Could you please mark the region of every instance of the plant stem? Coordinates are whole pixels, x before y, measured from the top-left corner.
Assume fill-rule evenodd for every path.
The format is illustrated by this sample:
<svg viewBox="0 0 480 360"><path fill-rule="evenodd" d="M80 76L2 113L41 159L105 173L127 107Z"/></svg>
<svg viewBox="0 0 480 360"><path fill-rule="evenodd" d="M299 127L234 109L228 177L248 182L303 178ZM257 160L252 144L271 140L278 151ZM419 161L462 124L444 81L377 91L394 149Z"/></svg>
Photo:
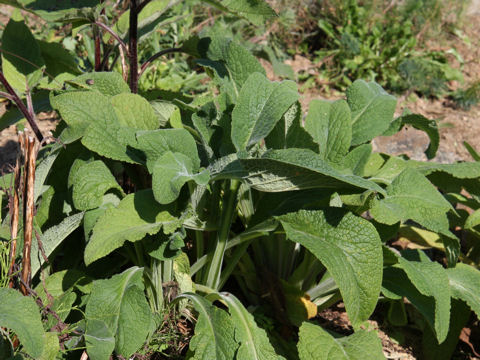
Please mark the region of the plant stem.
<svg viewBox="0 0 480 360"><path fill-rule="evenodd" d="M0 97L2 97L7 99L13 102L14 100L13 96L12 96L9 94L5 92L1 91L0 92Z"/></svg>
<svg viewBox="0 0 480 360"><path fill-rule="evenodd" d="M241 258L244 254L248 248L253 239L246 242L244 243L235 249L232 256L228 258L228 263L224 269L223 270L221 274L220 282L218 288L220 290L228 279L237 265Z"/></svg>
<svg viewBox="0 0 480 360"><path fill-rule="evenodd" d="M142 64L139 72L138 77L140 77L144 72L151 64L154 61L158 58L164 55L171 53L179 52L183 52L182 48L169 48L158 52L145 61L146 62Z"/></svg>
<svg viewBox="0 0 480 360"><path fill-rule="evenodd" d="M138 262L138 266L142 267L144 266L143 253L143 248L141 243L137 241L138 242L134 242L134 245L136 257Z"/></svg>
<svg viewBox="0 0 480 360"><path fill-rule="evenodd" d="M99 30L95 28L92 30L94 31L95 47L95 71L98 72L102 70L102 66L101 45L101 38ZM105 8L103 8L100 14L103 15L105 14ZM100 0L100 4L104 4L104 0Z"/></svg>
<svg viewBox="0 0 480 360"><path fill-rule="evenodd" d="M96 73L97 72L101 70L101 50L100 35L98 29L94 29L95 49L95 63L94 68Z"/></svg>
<svg viewBox="0 0 480 360"><path fill-rule="evenodd" d="M153 0L145 0L140 4L138 5L137 10L137 14L141 12L146 5L152 1Z"/></svg>
<svg viewBox="0 0 480 360"><path fill-rule="evenodd" d="M27 120L35 135L40 143L43 141L44 137L39 129L35 119L30 113L25 105L15 91L11 86L1 71L0 72L0 81L11 96L13 100L19 109Z"/></svg>
<svg viewBox="0 0 480 360"><path fill-rule="evenodd" d="M97 20L94 24L108 32L108 33L112 35L112 36L125 51L128 55L128 51L127 46L125 43L115 31L105 24L102 23L98 21Z"/></svg>
<svg viewBox="0 0 480 360"><path fill-rule="evenodd" d="M130 81L129 85L132 93L138 93L138 50L137 46L138 34L138 0L131 0L129 19L129 45L128 54L130 65Z"/></svg>
<svg viewBox="0 0 480 360"><path fill-rule="evenodd" d="M163 282L170 282L174 280L173 275L173 261L171 260L164 260L163 263L163 275L162 273L163 278Z"/></svg>
<svg viewBox="0 0 480 360"><path fill-rule="evenodd" d="M217 235L217 242L207 276L206 286L215 289L219 287L221 270L225 251L228 239L230 229L234 216L237 203L237 196L240 183L238 180L230 180L230 186L226 189L225 194L221 218Z"/></svg>

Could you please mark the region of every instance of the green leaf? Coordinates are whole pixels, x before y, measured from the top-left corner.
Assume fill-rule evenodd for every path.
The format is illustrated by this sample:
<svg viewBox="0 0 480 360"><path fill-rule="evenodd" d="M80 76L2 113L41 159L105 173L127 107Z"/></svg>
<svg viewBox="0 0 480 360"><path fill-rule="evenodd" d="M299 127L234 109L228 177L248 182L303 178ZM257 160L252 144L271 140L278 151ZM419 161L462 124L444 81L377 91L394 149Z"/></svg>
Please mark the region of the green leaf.
<svg viewBox="0 0 480 360"><path fill-rule="evenodd" d="M391 225L399 221L413 220L428 229L442 234L449 237L454 237L449 230L449 224L447 216L447 212L452 209L450 204L424 176L414 169L405 169L401 174L397 176L387 188L387 194L385 198L380 200L376 199L373 203L370 213L378 222Z"/></svg>
<svg viewBox="0 0 480 360"><path fill-rule="evenodd" d="M8 288L0 288L0 326L8 328L15 332L24 348L25 352L34 358L38 358L42 353L45 346L46 340L40 315L39 309L32 298L24 296L18 291Z"/></svg>
<svg viewBox="0 0 480 360"><path fill-rule="evenodd" d="M476 162L480 162L480 154L476 151L474 147L466 141L462 142L469 153Z"/></svg>
<svg viewBox="0 0 480 360"><path fill-rule="evenodd" d="M426 176L431 174L435 172L442 172L447 173L458 179L472 179L480 177L480 162L459 162L451 164L443 164L431 162L423 162L410 160L409 163L413 166L419 171Z"/></svg>
<svg viewBox="0 0 480 360"><path fill-rule="evenodd" d="M160 130L138 131L136 134L137 143L136 148L145 154L147 161L147 166L150 172L152 172L155 164L164 154L170 151L176 153L180 153L191 159L194 167L197 171L200 166L200 160L198 156L197 148L195 140L191 134L186 129L158 129Z"/></svg>
<svg viewBox="0 0 480 360"><path fill-rule="evenodd" d="M372 144L364 144L355 148L346 155L343 159L341 163L341 169L348 169L355 175L360 176L364 176L364 171L366 167L372 152Z"/></svg>
<svg viewBox="0 0 480 360"><path fill-rule="evenodd" d="M422 115L416 114L408 114L401 117L402 124L409 125L413 126L416 129L424 131L428 136L431 142L425 152L428 159L434 158L438 149L440 137L437 122L433 120L428 119Z"/></svg>
<svg viewBox="0 0 480 360"><path fill-rule="evenodd" d="M115 194L107 193L103 198L101 206L97 208L92 210L86 211L83 222L84 233L86 239L90 239L90 235L92 230L100 216L104 214L107 209L116 207L120 203L121 199L116 196Z"/></svg>
<svg viewBox="0 0 480 360"><path fill-rule="evenodd" d="M266 147L270 149L305 148L315 151L318 149L318 145L314 143L312 138L302 125L303 114L300 102L297 101L287 110L281 119L270 133L265 139Z"/></svg>
<svg viewBox="0 0 480 360"><path fill-rule="evenodd" d="M94 226L91 238L85 249L84 259L87 265L107 255L124 244L127 240L133 242L140 240L148 234L152 235L158 232L164 226L164 232L170 232L176 229L179 225L178 220L173 214L172 207L163 206L156 202L151 190L142 190L132 194L127 195L116 208L107 209Z"/></svg>
<svg viewBox="0 0 480 360"><path fill-rule="evenodd" d="M38 360L54 360L58 357L57 356L61 350L60 349L58 334L54 332L48 332L46 333L45 334L45 345L42 353ZM51 310L55 311L55 309Z"/></svg>
<svg viewBox="0 0 480 360"><path fill-rule="evenodd" d="M168 151L160 158L155 163L152 174L152 186L155 199L162 204L167 204L177 199L181 189L185 183L192 180L199 185L207 185L210 178L208 169L198 173L196 170L193 162L189 157L179 153L175 153Z"/></svg>
<svg viewBox="0 0 480 360"><path fill-rule="evenodd" d="M345 337L334 337L327 331L316 325L306 322L304 322L300 328L299 333L299 341L297 345L300 360L361 360L368 359L375 360L386 359L383 354L381 342L375 332L360 330L349 336Z"/></svg>
<svg viewBox="0 0 480 360"><path fill-rule="evenodd" d="M339 288L351 322L355 326L368 319L375 307L381 287L383 258L380 238L374 226L367 221L352 214L339 209L330 208L325 211L310 211L304 210L276 217L282 224L289 240L300 243L322 262L334 279Z"/></svg>
<svg viewBox="0 0 480 360"><path fill-rule="evenodd" d="M227 312L213 305L201 296L191 293L184 293L177 298L186 298L192 301L195 308L199 314L198 320L195 327L195 333L190 342L189 349L195 353L192 359L198 359L207 360L211 359L224 360L234 359L238 345L235 340L234 331L234 324Z"/></svg>
<svg viewBox="0 0 480 360"><path fill-rule="evenodd" d="M166 101L158 100L153 100L155 101L150 101L150 105L151 105L156 115L159 122L161 128L165 127L167 123L168 123L175 111L178 111L178 107L170 102Z"/></svg>
<svg viewBox="0 0 480 360"><path fill-rule="evenodd" d="M263 0L203 0L203 1L216 7L224 11L228 11L243 17L251 22L256 25L261 25L266 21L277 16L274 10Z"/></svg>
<svg viewBox="0 0 480 360"><path fill-rule="evenodd" d="M83 20L84 22L91 21L91 17L95 6L99 4L99 0L83 0L80 4L74 0L63 0L55 5L52 9L52 3L48 0L18 0L17 2L21 3L24 9L34 13L49 22L59 22L57 21L73 22Z"/></svg>
<svg viewBox="0 0 480 360"><path fill-rule="evenodd" d="M97 122L90 125L82 139L82 144L89 149L101 155L110 159L117 160L129 163L141 163L141 160L136 153L131 150L136 144L135 132L139 129L123 127L117 122L111 122L110 119L99 119Z"/></svg>
<svg viewBox="0 0 480 360"><path fill-rule="evenodd" d="M2 70L8 82L16 89L22 92L25 92L27 84L32 88L42 75L42 68L45 64L41 54L40 48L33 35L23 21L17 21L11 17L3 32L2 39Z"/></svg>
<svg viewBox="0 0 480 360"><path fill-rule="evenodd" d="M146 99L136 94L123 93L112 97L111 100L118 118L120 124L127 127L147 130L152 129L157 129L159 126L159 121L152 107Z"/></svg>
<svg viewBox="0 0 480 360"><path fill-rule="evenodd" d="M474 213L469 214L466 220L465 221L464 228L474 232L476 232L479 230L475 229L479 224L480 226L480 209L478 209L473 212Z"/></svg>
<svg viewBox="0 0 480 360"><path fill-rule="evenodd" d="M93 360L108 360L113 350L118 354L128 358L144 343L149 332L149 326L152 316L144 294L144 289L142 281L143 268L133 267L107 280L98 280L94 282L85 311L86 327L85 338L88 356Z"/></svg>
<svg viewBox="0 0 480 360"><path fill-rule="evenodd" d="M84 135L89 125L99 121L106 121L108 120L112 122L116 121L116 113L108 97L96 91L82 91L73 91L61 94L51 98L52 107L57 110L62 118L75 134L72 140L76 140Z"/></svg>
<svg viewBox="0 0 480 360"><path fill-rule="evenodd" d="M423 335L423 351L425 360L451 360L459 339L460 334L470 318L471 313L470 309L463 301L452 299L449 331L446 340L439 344L433 332L430 327L425 327Z"/></svg>
<svg viewBox="0 0 480 360"><path fill-rule="evenodd" d="M116 115L113 117L109 116L105 116L90 124L82 140L82 144L101 155L113 159L133 163L138 163L142 161L133 150L136 145L135 131L139 130L153 130L158 128L158 120L153 110L148 102L143 98L134 94L119 94L110 99L111 103L110 106Z"/></svg>
<svg viewBox="0 0 480 360"><path fill-rule="evenodd" d="M123 79L121 74L114 72L94 72L83 74L68 82L68 83L75 88L90 90L96 90L108 97L118 95L124 93L130 93L130 89Z"/></svg>
<svg viewBox="0 0 480 360"><path fill-rule="evenodd" d="M439 343L443 342L448 334L450 314L450 298L451 294L447 272L440 264L430 261L423 252L415 250L402 251L402 256L397 255L398 264L384 270L384 281L383 285L388 291L400 296L405 296L425 317L430 326L434 330Z"/></svg>
<svg viewBox="0 0 480 360"><path fill-rule="evenodd" d="M101 160L95 161L83 164L78 170L73 180L72 188L72 197L75 208L79 210L89 210L99 207L102 203L104 194L108 191L114 189L118 190L123 195L123 191L105 164Z"/></svg>
<svg viewBox="0 0 480 360"><path fill-rule="evenodd" d="M35 203L43 193L45 185L45 182L56 159L58 157L60 148L58 150L54 150L49 153L38 164L35 171L34 192L34 201Z"/></svg>
<svg viewBox="0 0 480 360"><path fill-rule="evenodd" d="M362 80L356 80L347 90L347 100L352 112L352 145L358 145L368 141L385 132L388 128L393 118L396 105L396 99L392 96L386 93L381 86L373 82L368 83Z"/></svg>
<svg viewBox="0 0 480 360"><path fill-rule="evenodd" d="M78 63L75 61L75 57L59 43L55 42L38 41L41 53L46 65L46 71L49 76L57 77L58 75L65 74L79 75L81 73L79 69Z"/></svg>
<svg viewBox="0 0 480 360"><path fill-rule="evenodd" d="M79 213L65 218L57 225L53 226L45 231L40 237L45 255L49 257L60 244L76 229L80 226L84 213ZM31 256L31 273L33 278L38 271L39 271L41 266L44 261L43 256L40 254L37 241L32 241Z"/></svg>
<svg viewBox="0 0 480 360"><path fill-rule="evenodd" d="M287 81L279 83L275 82L270 82L263 74L257 73L253 73L247 80L240 91L237 104L232 113L232 141L238 151L243 150L255 144L267 136L273 129L277 123L294 102L298 100L298 95L295 82Z"/></svg>
<svg viewBox="0 0 480 360"><path fill-rule="evenodd" d="M305 120L305 128L319 146L319 153L322 159L327 160L331 162L338 163L342 160L347 153L350 147L352 136L352 131L351 114L350 109L346 101L340 100L332 102L321 100L311 100L308 114Z"/></svg>
<svg viewBox="0 0 480 360"><path fill-rule="evenodd" d="M256 72L265 74L265 70L251 52L232 40L227 38L215 36L211 38L204 38L199 41L199 51L205 59L197 60L200 65L213 70L216 83L222 88L223 92L229 96L231 100L236 100L240 90L250 75Z"/></svg>
<svg viewBox="0 0 480 360"><path fill-rule="evenodd" d="M284 358L276 354L274 349L270 343L266 332L258 326L255 322L253 315L249 313L238 299L230 293L220 293L220 297L227 303L231 317L235 326L235 339L241 344L236 354L236 359L241 360L267 360L272 359L279 360Z"/></svg>
<svg viewBox="0 0 480 360"><path fill-rule="evenodd" d="M316 188L351 189L366 189L375 191L384 194L384 190L376 184L370 181L354 175L343 174L321 159L319 155L310 150L304 149L286 149L284 150L273 150L266 153L259 159L241 159L240 161L247 173L243 175L248 183L253 187L261 191L270 192L277 192L303 189ZM226 172L232 168L231 164L222 171ZM233 173L239 175L239 173Z"/></svg>
<svg viewBox="0 0 480 360"><path fill-rule="evenodd" d="M452 297L465 301L472 310L480 317L480 271L469 265L458 263L456 267L447 269L447 273L451 291L452 293Z"/></svg>

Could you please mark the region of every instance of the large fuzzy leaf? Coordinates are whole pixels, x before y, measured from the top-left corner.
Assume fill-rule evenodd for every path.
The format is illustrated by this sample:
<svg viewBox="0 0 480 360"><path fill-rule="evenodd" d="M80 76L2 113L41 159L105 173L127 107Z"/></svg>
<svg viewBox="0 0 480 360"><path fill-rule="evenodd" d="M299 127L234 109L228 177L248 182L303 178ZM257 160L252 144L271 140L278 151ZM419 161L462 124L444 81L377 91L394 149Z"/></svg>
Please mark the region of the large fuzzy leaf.
<svg viewBox="0 0 480 360"><path fill-rule="evenodd" d="M43 351L46 341L45 335L42 324L39 309L32 298L24 296L18 291L8 288L0 288L0 326L13 330L18 337L24 348L25 352L34 358L39 358Z"/></svg>
<svg viewBox="0 0 480 360"><path fill-rule="evenodd" d="M394 266L385 269L384 274L383 292L389 297L400 296L405 296L423 315L435 333L439 343L443 342L448 334L450 314L450 293L449 280L445 269L440 264L430 261L426 255L420 251L414 251L410 250L402 253L403 256L396 255L398 260L398 264Z"/></svg>
<svg viewBox="0 0 480 360"><path fill-rule="evenodd" d="M476 314L480 317L480 271L469 265L458 263L455 268L451 268L447 269L447 273L452 294L452 297L465 301Z"/></svg>
<svg viewBox="0 0 480 360"><path fill-rule="evenodd" d="M449 224L447 216L447 212L451 209L451 205L424 176L414 169L406 169L398 175L387 188L387 196L383 199L374 201L373 205L370 211L372 216L379 222L386 224L391 225L400 221L412 220L430 230L438 232L450 237L454 237L449 230Z"/></svg>
<svg viewBox="0 0 480 360"><path fill-rule="evenodd" d="M46 71L50 76L57 77L58 75L65 74L78 75L81 73L78 65L73 54L64 48L61 43L53 42L42 41L38 41L38 45L40 46L41 54L45 62L46 66Z"/></svg>
<svg viewBox="0 0 480 360"><path fill-rule="evenodd" d="M193 181L200 185L204 185L208 184L209 178L209 174L208 169L198 173L191 158L180 153L175 153L168 151L154 163L152 175L152 186L155 199L162 204L167 204L177 199L181 189L186 182Z"/></svg>
<svg viewBox="0 0 480 360"><path fill-rule="evenodd" d="M266 332L256 324L252 314L250 314L236 297L229 293L221 293L220 296L227 304L234 324L235 324L235 339L241 344L236 355L236 359L241 360L279 360L284 358L276 354L274 349L270 343Z"/></svg>
<svg viewBox="0 0 480 360"><path fill-rule="evenodd" d="M74 206L79 210L89 210L99 207L102 203L104 194L109 190L114 189L118 190L123 195L123 190L118 184L108 168L102 161L99 160L83 164L76 172L76 176L73 179L73 186L72 195Z"/></svg>
<svg viewBox="0 0 480 360"><path fill-rule="evenodd" d="M268 4L265 0L202 0L224 11L228 11L241 16L249 20L254 24L259 25L263 24L265 21L276 16L275 12Z"/></svg>
<svg viewBox="0 0 480 360"><path fill-rule="evenodd" d="M265 139L266 144L268 149L306 148L314 151L318 151L318 146L313 140L311 136L302 125L303 119L302 120L303 114L301 104L297 100L287 111L275 127Z"/></svg>
<svg viewBox="0 0 480 360"><path fill-rule="evenodd" d="M198 156L197 148L195 140L191 134L186 129L157 129L159 130L140 131L136 133L137 144L135 149L142 151L146 157L147 166L150 172L152 172L156 161L169 151L183 154L192 160L195 169L200 168L200 160Z"/></svg>
<svg viewBox="0 0 480 360"><path fill-rule="evenodd" d="M79 227L82 221L84 213L79 213L65 218L57 225L51 227L44 232L40 237L45 255L49 257L60 244L75 230ZM38 242L35 240L32 241L31 256L31 271L32 277L36 275L44 261L44 259L38 248Z"/></svg>
<svg viewBox="0 0 480 360"><path fill-rule="evenodd" d="M461 300L452 299L449 329L447 337L440 345L435 336L435 334L430 327L425 327L423 335L423 344L424 360L451 360L459 339L460 334L470 318L471 314L470 308Z"/></svg>
<svg viewBox="0 0 480 360"><path fill-rule="evenodd" d="M438 149L440 137L437 123L435 120L431 120L419 114L412 114L408 113L410 114L405 114L398 118L393 121L390 126L386 133L382 134L384 136L390 136L394 134L402 129L404 125L408 125L412 126L417 129L425 132L428 136L431 142L425 152L428 159L434 158Z"/></svg>
<svg viewBox="0 0 480 360"><path fill-rule="evenodd" d="M259 159L241 159L240 161L247 173L243 175L251 186L261 191L274 192L314 188L356 189L355 188L372 190L384 194L384 190L376 184L370 181L354 175L344 174L335 169L314 152L306 149L287 149L283 150L273 150L266 153ZM233 171L231 163L223 171ZM232 174L239 174L237 171Z"/></svg>
<svg viewBox="0 0 480 360"><path fill-rule="evenodd" d="M300 360L365 360L363 359L377 360L386 359L383 354L381 341L375 333L361 330L347 337L333 337L330 333L318 326L310 323L304 322L300 328L299 335L299 341L297 345Z"/></svg>
<svg viewBox="0 0 480 360"><path fill-rule="evenodd" d="M88 90L96 90L108 97L118 95L124 93L130 93L130 89L126 82L123 80L122 75L116 72L93 72L91 73L86 73L79 76L72 80L68 81L68 85L69 84L75 88L80 88Z"/></svg>
<svg viewBox="0 0 480 360"><path fill-rule="evenodd" d="M277 82L270 82L263 74L257 73L252 73L243 86L240 92L237 103L232 113L232 141L238 151L243 150L255 144L264 138L272 131L276 124L290 107L298 99L298 95L295 83L288 81L279 83Z"/></svg>
<svg viewBox="0 0 480 360"><path fill-rule="evenodd" d="M149 233L151 235L159 232L163 225L165 232L170 232L179 226L178 220L173 213L172 207L163 206L156 202L151 190L142 190L132 194L127 195L116 208L107 209L94 226L91 238L85 249L84 259L87 265L98 259L102 258L123 245L124 241L129 241L134 242L140 240Z"/></svg>
<svg viewBox="0 0 480 360"><path fill-rule="evenodd" d="M17 19L12 18L5 27L2 37L2 68L4 76L14 88L22 92L26 91L26 86L32 87L39 80L42 75L42 69L44 62L39 46L29 28L26 26L24 21L16 21Z"/></svg>
<svg viewBox="0 0 480 360"><path fill-rule="evenodd" d="M109 98L96 91L79 90L65 93L52 97L51 101L52 107L60 113L60 115L70 128L70 131L76 135L72 137L71 141L78 139L84 135L89 125L97 121L105 121L106 118L112 121L116 121L115 109L111 106Z"/></svg>
<svg viewBox="0 0 480 360"><path fill-rule="evenodd" d="M396 99L392 96L386 93L381 86L374 82L368 83L362 80L356 80L347 90L347 100L352 112L352 145L358 145L368 141L385 132L389 127L393 117L396 105Z"/></svg>
<svg viewBox="0 0 480 360"><path fill-rule="evenodd" d="M350 147L352 136L351 113L346 101L340 100L333 102L318 100L314 100L310 103L308 115L305 120L305 128L319 146L319 153L322 159L337 163L341 161L347 153Z"/></svg>
<svg viewBox="0 0 480 360"><path fill-rule="evenodd" d="M303 210L277 217L283 226L289 239L302 245L321 261L331 274L339 288L350 319L355 326L368 319L375 307L381 287L383 258L380 238L373 225L364 219L339 209L330 208L324 211L311 211Z"/></svg>
<svg viewBox="0 0 480 360"><path fill-rule="evenodd" d="M120 94L110 98L110 106L116 114L115 117L106 117L99 119L95 122L90 124L82 141L85 146L103 156L113 159L132 163L140 161L137 156L132 150L136 145L135 131L140 130L153 130L158 128L159 124L158 120L150 104L143 98L135 94Z"/></svg>
<svg viewBox="0 0 480 360"><path fill-rule="evenodd" d="M49 22L56 22L60 21L73 22L81 21L86 22L93 19L90 17L93 15L94 7L99 4L99 0L85 0L80 2L73 0L63 0L55 4L57 6L53 7L51 1L47 0L20 0L10 1L9 2L21 8L34 13Z"/></svg>
<svg viewBox="0 0 480 360"><path fill-rule="evenodd" d="M208 360L212 359L223 360L229 360L235 358L235 354L239 346L235 339L235 333L234 335L235 326L231 318L227 312L213 305L201 296L191 293L181 294L179 298L186 298L191 300L199 314L198 320L195 327L195 333L190 342L189 349L194 352L192 359L197 359Z"/></svg>
<svg viewBox="0 0 480 360"><path fill-rule="evenodd" d="M418 171L425 175L429 175L435 172L443 172L449 174L458 179L472 179L480 177L480 162L461 162L450 164L443 164L431 162L409 161Z"/></svg>
<svg viewBox="0 0 480 360"><path fill-rule="evenodd" d="M133 267L107 280L98 280L94 282L85 311L86 327L85 338L88 356L93 360L108 360L113 350L118 354L128 358L144 343L149 332L149 326L152 316L144 294L144 289L142 280L143 274L143 268Z"/></svg>
<svg viewBox="0 0 480 360"><path fill-rule="evenodd" d="M265 74L265 71L257 59L247 49L235 42L222 36L214 36L201 39L199 43L199 51L204 58L197 61L201 65L213 71L215 81L221 88L224 93L232 100L236 99L242 87L250 75L256 72Z"/></svg>
<svg viewBox="0 0 480 360"><path fill-rule="evenodd" d="M136 94L124 93L115 95L110 99L113 106L120 125L131 128L145 129L146 130L159 128L159 122L154 110L148 101L144 98Z"/></svg>
<svg viewBox="0 0 480 360"><path fill-rule="evenodd" d="M71 142L82 137L82 143L89 149L101 155L113 159L132 163L141 162L133 150L136 145L135 132L139 130L152 130L158 128L158 120L150 104L143 98L135 94L122 93L122 89L113 83L107 81L103 85L99 84L106 92L117 93L113 96L102 95L98 90L86 90L70 91L53 97L52 106L59 111L63 119L69 126L66 130L69 135L61 134ZM79 79L80 83L89 79Z"/></svg>

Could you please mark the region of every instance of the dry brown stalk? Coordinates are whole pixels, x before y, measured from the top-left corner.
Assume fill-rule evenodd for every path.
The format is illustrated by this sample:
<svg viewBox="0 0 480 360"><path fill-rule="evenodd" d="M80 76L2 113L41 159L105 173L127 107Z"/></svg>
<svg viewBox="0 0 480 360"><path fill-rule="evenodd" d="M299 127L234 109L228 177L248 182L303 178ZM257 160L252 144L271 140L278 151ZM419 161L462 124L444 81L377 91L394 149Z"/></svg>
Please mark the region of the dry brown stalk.
<svg viewBox="0 0 480 360"><path fill-rule="evenodd" d="M31 267L31 246L33 230L34 204L34 189L35 173L36 151L35 152L36 143L34 137L29 136L25 140L25 148L26 152L25 161L26 177L24 203L25 204L24 211L24 245L21 276L22 282L20 287L23 294L27 296L28 292L24 284L30 285Z"/></svg>
<svg viewBox="0 0 480 360"><path fill-rule="evenodd" d="M13 288L14 283L11 277L13 276L15 262L18 231L19 211L19 192L20 186L21 164L21 147L17 156L14 172L13 198L12 202L11 213L11 244L9 256L10 265L8 275L10 279L9 283L9 287ZM19 133L19 138L23 138L23 134Z"/></svg>

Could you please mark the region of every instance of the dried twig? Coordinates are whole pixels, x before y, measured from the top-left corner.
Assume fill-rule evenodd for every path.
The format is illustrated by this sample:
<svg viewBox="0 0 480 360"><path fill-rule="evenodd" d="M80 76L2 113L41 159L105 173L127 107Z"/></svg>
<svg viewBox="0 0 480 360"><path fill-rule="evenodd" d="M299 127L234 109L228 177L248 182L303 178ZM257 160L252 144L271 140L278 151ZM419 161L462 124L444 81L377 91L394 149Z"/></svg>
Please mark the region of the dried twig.
<svg viewBox="0 0 480 360"><path fill-rule="evenodd" d="M25 167L26 177L24 201L24 244L21 275L21 290L24 295L28 294L27 289L24 284L30 284L31 270L31 245L33 229L34 206L34 192L35 170L36 155L35 152L35 138L29 136L25 140Z"/></svg>
<svg viewBox="0 0 480 360"><path fill-rule="evenodd" d="M19 197L21 166L21 147L17 155L16 164L14 171L14 175L13 194L11 208L11 244L9 256L10 265L8 275L10 279L9 283L9 287L13 288L14 283L11 277L14 272L14 268L16 253L16 249L18 232L19 210ZM19 133L19 138L23 137L23 133Z"/></svg>

